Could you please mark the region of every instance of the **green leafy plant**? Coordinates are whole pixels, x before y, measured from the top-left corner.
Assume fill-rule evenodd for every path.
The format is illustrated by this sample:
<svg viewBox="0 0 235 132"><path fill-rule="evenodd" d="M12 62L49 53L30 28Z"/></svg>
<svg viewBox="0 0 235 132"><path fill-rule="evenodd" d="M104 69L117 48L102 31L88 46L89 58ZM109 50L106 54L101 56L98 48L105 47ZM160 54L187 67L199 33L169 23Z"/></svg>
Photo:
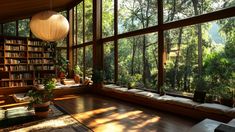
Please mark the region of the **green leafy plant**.
<svg viewBox="0 0 235 132"><path fill-rule="evenodd" d="M139 82L140 82L142 78L141 74L134 74L134 75L129 77L129 79L128 88L132 88L137 87Z"/></svg>
<svg viewBox="0 0 235 132"><path fill-rule="evenodd" d="M74 72L74 74L81 75L82 73L82 72L79 66L77 65L76 65L73 70Z"/></svg>
<svg viewBox="0 0 235 132"><path fill-rule="evenodd" d="M55 81L51 80L47 80L49 81L45 81L44 84L44 89L42 90L38 90L34 89L27 92L29 93L25 93L27 94L25 95L30 97L30 102L28 106L29 110L30 109L32 108L34 104L42 104L49 101L53 98L53 90L55 87L56 86Z"/></svg>
<svg viewBox="0 0 235 132"><path fill-rule="evenodd" d="M56 62L56 66L59 71L60 72L64 72L64 74L67 70L68 60L60 54L62 53L60 52L58 52L57 55Z"/></svg>

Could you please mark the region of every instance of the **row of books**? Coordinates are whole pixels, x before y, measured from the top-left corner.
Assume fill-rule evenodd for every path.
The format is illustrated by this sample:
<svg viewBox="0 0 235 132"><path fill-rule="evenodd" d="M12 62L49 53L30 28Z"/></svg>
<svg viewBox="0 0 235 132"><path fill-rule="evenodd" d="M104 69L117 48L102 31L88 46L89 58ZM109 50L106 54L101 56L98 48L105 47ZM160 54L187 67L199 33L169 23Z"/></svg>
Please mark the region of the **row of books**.
<svg viewBox="0 0 235 132"><path fill-rule="evenodd" d="M28 85L27 82L23 82L25 81L21 82L9 82L9 87L22 87Z"/></svg>
<svg viewBox="0 0 235 132"><path fill-rule="evenodd" d="M23 52L19 52L21 53L5 53L5 57L27 57L27 54Z"/></svg>
<svg viewBox="0 0 235 132"><path fill-rule="evenodd" d="M20 73L21 74L16 73L18 74L12 74L10 75L10 79L27 79L32 78L32 74L28 73L22 73L24 74Z"/></svg>
<svg viewBox="0 0 235 132"><path fill-rule="evenodd" d="M25 66L19 65L17 66L5 66L5 71L27 71L28 70L28 66Z"/></svg>
<svg viewBox="0 0 235 132"><path fill-rule="evenodd" d="M31 66L30 64L29 69L30 70L54 70L56 68L53 66Z"/></svg>
<svg viewBox="0 0 235 132"><path fill-rule="evenodd" d="M1 83L0 81L0 87L9 87L9 82L2 81Z"/></svg>
<svg viewBox="0 0 235 132"><path fill-rule="evenodd" d="M44 48L42 47L28 47L28 51L38 51L43 52L44 50Z"/></svg>
<svg viewBox="0 0 235 132"><path fill-rule="evenodd" d="M51 57L51 54L49 53L29 53L29 57L42 57L47 58Z"/></svg>
<svg viewBox="0 0 235 132"><path fill-rule="evenodd" d="M6 45L5 48L5 50L18 51L23 51L27 50L27 47L25 46L19 45L21 46L12 46Z"/></svg>
<svg viewBox="0 0 235 132"><path fill-rule="evenodd" d="M38 46L43 46L41 42L39 41L29 41L28 45L29 43L29 45Z"/></svg>
<svg viewBox="0 0 235 132"><path fill-rule="evenodd" d="M18 64L25 63L23 64L27 63L27 60L23 60L15 59L6 59L6 64Z"/></svg>
<svg viewBox="0 0 235 132"><path fill-rule="evenodd" d="M53 61L52 60L44 59L32 59L28 61L30 62L29 63L35 64L36 63L46 64L51 63L52 65Z"/></svg>
<svg viewBox="0 0 235 132"><path fill-rule="evenodd" d="M26 44L26 40L11 40L7 39L6 41L5 39L5 43L10 44Z"/></svg>

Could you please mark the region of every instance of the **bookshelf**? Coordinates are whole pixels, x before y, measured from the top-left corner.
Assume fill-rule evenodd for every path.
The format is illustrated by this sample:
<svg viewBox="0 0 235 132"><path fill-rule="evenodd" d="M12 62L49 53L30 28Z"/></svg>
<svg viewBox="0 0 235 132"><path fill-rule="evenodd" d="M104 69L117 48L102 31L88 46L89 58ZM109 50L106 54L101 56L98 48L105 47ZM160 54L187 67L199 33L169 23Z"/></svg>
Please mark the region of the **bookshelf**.
<svg viewBox="0 0 235 132"><path fill-rule="evenodd" d="M0 40L0 91L3 90L7 91L9 90L19 92L17 91L22 91L22 89L29 89L34 85L38 83L42 83L42 79L43 80L48 77L55 76L54 55L55 51L55 46L52 46L48 44L46 44L41 41L36 39L20 38L9 38L1 37Z"/></svg>

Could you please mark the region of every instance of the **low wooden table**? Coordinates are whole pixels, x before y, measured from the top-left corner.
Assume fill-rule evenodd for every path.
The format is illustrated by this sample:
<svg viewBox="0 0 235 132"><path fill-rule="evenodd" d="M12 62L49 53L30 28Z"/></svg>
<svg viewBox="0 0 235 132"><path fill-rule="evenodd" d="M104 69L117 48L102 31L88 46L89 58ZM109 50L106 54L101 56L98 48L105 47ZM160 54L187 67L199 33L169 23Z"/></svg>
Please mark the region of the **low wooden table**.
<svg viewBox="0 0 235 132"><path fill-rule="evenodd" d="M223 124L233 126L235 125L235 119L231 120L228 124L221 122L209 119L204 119L204 120L198 123L191 128L188 132L214 132L215 128L219 126L221 124Z"/></svg>

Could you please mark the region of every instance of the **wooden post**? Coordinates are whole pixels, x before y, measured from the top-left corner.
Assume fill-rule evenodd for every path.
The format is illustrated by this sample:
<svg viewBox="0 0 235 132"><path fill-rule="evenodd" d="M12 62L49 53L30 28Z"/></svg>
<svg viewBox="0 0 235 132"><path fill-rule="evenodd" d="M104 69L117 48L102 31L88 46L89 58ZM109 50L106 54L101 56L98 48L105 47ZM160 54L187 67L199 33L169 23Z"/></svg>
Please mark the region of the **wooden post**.
<svg viewBox="0 0 235 132"><path fill-rule="evenodd" d="M101 0L93 0L93 69L103 70L103 48L101 38L102 40L102 30L101 23L102 9Z"/></svg>
<svg viewBox="0 0 235 132"><path fill-rule="evenodd" d="M67 39L67 58L69 62L69 64L67 68L68 70L68 76L71 77L72 77L72 73L73 59L72 49L73 41L73 28L74 30L73 25L73 21L74 13L73 9L69 9L71 10L67 10L67 18L69 21L69 31Z"/></svg>
<svg viewBox="0 0 235 132"><path fill-rule="evenodd" d="M115 71L114 82L117 83L118 79L118 37L117 39L118 31L118 0L114 0L114 61Z"/></svg>
<svg viewBox="0 0 235 132"><path fill-rule="evenodd" d="M158 33L158 85L157 89L159 94L160 92L161 85L162 87L164 83L164 61L163 63L164 59L164 30L162 28L159 28ZM163 2L162 0L158 0L158 23L159 27L161 27L163 24Z"/></svg>

